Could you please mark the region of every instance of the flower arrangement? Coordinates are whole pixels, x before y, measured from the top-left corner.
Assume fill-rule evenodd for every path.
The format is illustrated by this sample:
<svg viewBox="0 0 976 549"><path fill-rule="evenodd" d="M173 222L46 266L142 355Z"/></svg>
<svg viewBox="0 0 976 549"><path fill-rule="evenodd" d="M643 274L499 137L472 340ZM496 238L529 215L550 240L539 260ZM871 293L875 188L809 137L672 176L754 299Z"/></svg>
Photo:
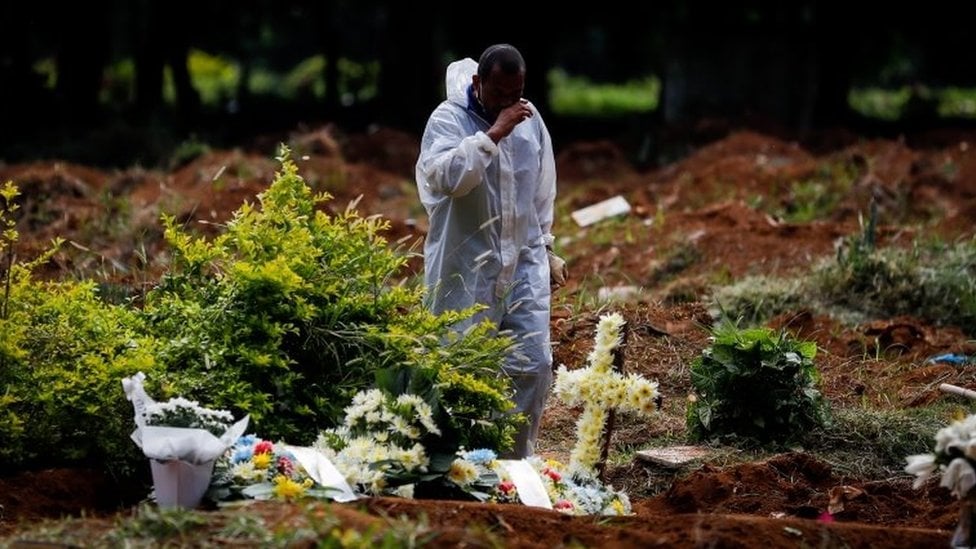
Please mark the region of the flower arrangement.
<svg viewBox="0 0 976 549"><path fill-rule="evenodd" d="M610 409L650 414L657 409L658 384L635 374L624 375L613 370L614 352L622 341L622 331L625 321L618 312L601 316L598 326L594 348L588 357L589 367L570 371L563 364L557 369L554 394L568 405L584 404L584 409L576 425L577 442L571 452L569 469L583 478L593 477L600 457L601 444Z"/></svg>
<svg viewBox="0 0 976 549"><path fill-rule="evenodd" d="M631 513L631 505L627 495L600 481L597 477L578 473L568 474L565 465L556 460L534 456L527 459L539 475L555 510L571 515L627 515ZM494 492L494 501L505 502L517 497L517 489L506 475L502 472L499 483Z"/></svg>
<svg viewBox="0 0 976 549"><path fill-rule="evenodd" d="M371 495L395 494L399 488L419 481L427 473L430 462L427 447L422 441L441 434L434 420L432 408L419 396L409 393L394 396L379 389L358 392L345 410L345 419L339 427L321 432L313 446L335 464L350 484Z"/></svg>
<svg viewBox="0 0 976 549"><path fill-rule="evenodd" d="M234 422L233 416L229 411L211 409L200 406L198 402L179 397L175 397L165 402L152 402L147 405L145 411L145 425L203 429L218 437L224 434Z"/></svg>
<svg viewBox="0 0 976 549"><path fill-rule="evenodd" d="M249 422L249 415L235 422L230 412L202 407L198 402L176 397L164 402L156 402L146 392L144 387L145 373L139 372L121 381L127 399L132 402L136 427L131 437L149 458L160 461L177 460L195 464L211 463L243 434Z"/></svg>
<svg viewBox="0 0 976 549"><path fill-rule="evenodd" d="M444 382L434 383L421 372L411 383L409 375L378 376L382 387L358 392L344 411L345 417L338 427L322 431L308 451L323 458L354 494L456 499L469 498L484 502L537 504L570 514L630 515L631 507L627 495L600 481L595 471L604 424L611 408L649 412L656 410L657 384L635 375L624 376L612 370L613 352L621 343L622 316L615 314L602 317L588 370L568 372L562 366L555 390L572 404L581 402L587 407L576 428L579 438L568 469L561 463L535 456L519 461L499 460L493 448L464 449L467 440L453 436L451 409L442 403ZM300 450L249 436L241 438L217 463L210 497L219 501L238 497L292 499L304 497L334 497L331 486L311 476L289 450Z"/></svg>
<svg viewBox="0 0 976 549"><path fill-rule="evenodd" d="M133 376L122 379L122 386L128 400L132 401L136 428L131 437L149 459L154 483L153 497L160 505L195 507L208 489L216 461L246 430L249 420L249 415L236 422L228 411L202 408L197 402L178 397L158 404L144 390L145 373L139 372Z"/></svg>
<svg viewBox="0 0 976 549"><path fill-rule="evenodd" d="M565 466L556 460L533 456L526 459L539 477L553 509L571 515L626 515L631 513L631 505L627 495L599 481L596 477L567 474ZM478 500L498 503L520 503L518 487L497 459L493 451L486 449L459 452L446 478Z"/></svg>
<svg viewBox="0 0 976 549"><path fill-rule="evenodd" d="M952 494L958 498L965 498L976 483L976 429L976 414L972 414L964 418L957 420L939 430L935 436L936 443L933 453L919 454L908 456L905 471L916 476L914 483L915 488L922 486L928 479L941 471L940 485L951 490Z"/></svg>
<svg viewBox="0 0 976 549"><path fill-rule="evenodd" d="M249 434L242 437L217 460L207 497L215 501L220 501L249 498L261 500L270 499L292 501L306 497L330 497L334 490L316 483L293 453L280 443L274 443Z"/></svg>

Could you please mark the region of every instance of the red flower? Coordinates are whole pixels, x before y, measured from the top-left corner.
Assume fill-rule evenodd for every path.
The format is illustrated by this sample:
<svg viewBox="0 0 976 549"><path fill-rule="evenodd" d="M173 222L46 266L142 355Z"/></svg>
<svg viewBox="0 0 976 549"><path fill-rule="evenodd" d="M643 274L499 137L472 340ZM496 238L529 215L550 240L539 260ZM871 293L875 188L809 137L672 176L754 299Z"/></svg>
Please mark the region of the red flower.
<svg viewBox="0 0 976 549"><path fill-rule="evenodd" d="M286 456L280 456L278 459L277 468L280 473L286 476L292 476L294 469L294 465L292 461Z"/></svg>
<svg viewBox="0 0 976 549"><path fill-rule="evenodd" d="M573 508L574 506L572 502L568 500L563 499L558 501L554 503L553 508L557 510L568 510Z"/></svg>
<svg viewBox="0 0 976 549"><path fill-rule="evenodd" d="M553 481L557 483L561 481L561 474L557 471L548 467L543 470L543 473L549 477Z"/></svg>
<svg viewBox="0 0 976 549"><path fill-rule="evenodd" d="M272 453L273 451L273 443L269 441L263 440L255 444L254 451L255 454Z"/></svg>
<svg viewBox="0 0 976 549"><path fill-rule="evenodd" d="M508 495L515 491L515 485L510 481L504 481L499 483L498 490L504 494Z"/></svg>

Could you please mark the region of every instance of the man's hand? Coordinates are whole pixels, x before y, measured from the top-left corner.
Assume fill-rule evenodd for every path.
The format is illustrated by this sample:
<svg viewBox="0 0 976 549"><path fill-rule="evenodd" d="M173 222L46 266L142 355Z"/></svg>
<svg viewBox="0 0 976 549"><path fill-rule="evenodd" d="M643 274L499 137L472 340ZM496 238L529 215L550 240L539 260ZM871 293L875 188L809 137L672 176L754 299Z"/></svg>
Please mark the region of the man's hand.
<svg viewBox="0 0 976 549"><path fill-rule="evenodd" d="M550 275L551 285L555 288L561 287L567 282L569 274L567 266L565 261L551 250L547 248L547 252L550 270Z"/></svg>
<svg viewBox="0 0 976 549"><path fill-rule="evenodd" d="M486 133L496 144L503 138L509 135L513 130L515 126L526 119L532 117L534 113L527 100L522 99L509 106L501 110L493 125Z"/></svg>

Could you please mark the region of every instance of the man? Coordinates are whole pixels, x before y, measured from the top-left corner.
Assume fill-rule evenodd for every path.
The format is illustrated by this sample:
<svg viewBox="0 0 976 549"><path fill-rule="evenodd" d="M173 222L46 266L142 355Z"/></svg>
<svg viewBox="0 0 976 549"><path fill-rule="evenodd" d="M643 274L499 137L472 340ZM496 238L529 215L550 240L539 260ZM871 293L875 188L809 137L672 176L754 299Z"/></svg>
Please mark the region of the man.
<svg viewBox="0 0 976 549"><path fill-rule="evenodd" d="M526 414L528 420L516 437L510 457L518 458L532 455L541 417L552 381L552 356L549 330L551 285L565 282L565 262L551 254L553 211L557 185L551 138L536 108L522 97L525 80L525 63L519 51L509 44L497 44L486 49L477 63L468 58L451 63L447 70L447 99L432 112L425 129L415 173L419 194L430 221L424 249L425 280L434 312L457 310L481 304L487 308L457 328L462 329L487 317L514 336L519 347L507 357L503 371L511 377L515 390L515 411Z"/></svg>

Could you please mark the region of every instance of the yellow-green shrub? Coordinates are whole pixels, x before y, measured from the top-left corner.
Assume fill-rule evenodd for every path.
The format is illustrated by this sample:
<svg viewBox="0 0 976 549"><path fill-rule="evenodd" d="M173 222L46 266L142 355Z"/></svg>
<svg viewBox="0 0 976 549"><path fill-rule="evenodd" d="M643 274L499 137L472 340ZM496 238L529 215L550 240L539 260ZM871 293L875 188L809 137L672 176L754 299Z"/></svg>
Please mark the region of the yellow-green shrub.
<svg viewBox="0 0 976 549"><path fill-rule="evenodd" d="M128 436L134 428L132 406L125 398L120 379L141 370L153 375L153 340L140 335L137 315L125 307L105 304L98 298L94 282L41 282L32 279L27 268L15 265L11 271L9 292L4 302L4 313L0 319L0 386L6 387L0 401L0 463L30 468L55 465L84 464L123 474L130 472L139 452Z"/></svg>
<svg viewBox="0 0 976 549"><path fill-rule="evenodd" d="M470 312L435 316L424 309L422 289L396 283L396 277L408 257L390 247L380 234L389 223L379 217L361 217L352 209L329 216L320 205L331 198L327 195L313 195L284 148L279 159L282 166L269 188L258 196L259 206L247 204L237 211L224 232L211 240L190 235L171 218L164 219L167 240L174 249L173 270L148 294L143 312L149 330L162 342L157 358L167 370L161 385L162 397L176 394L251 417L253 430L264 438L298 444L312 443L321 429L337 426L354 393L373 385L376 373L390 369L421 369L435 372L437 392L457 429L469 442L498 448L511 432L510 417L496 422L494 416L507 410L509 383L499 374L501 361L511 342L482 328L452 339L451 326Z"/></svg>

